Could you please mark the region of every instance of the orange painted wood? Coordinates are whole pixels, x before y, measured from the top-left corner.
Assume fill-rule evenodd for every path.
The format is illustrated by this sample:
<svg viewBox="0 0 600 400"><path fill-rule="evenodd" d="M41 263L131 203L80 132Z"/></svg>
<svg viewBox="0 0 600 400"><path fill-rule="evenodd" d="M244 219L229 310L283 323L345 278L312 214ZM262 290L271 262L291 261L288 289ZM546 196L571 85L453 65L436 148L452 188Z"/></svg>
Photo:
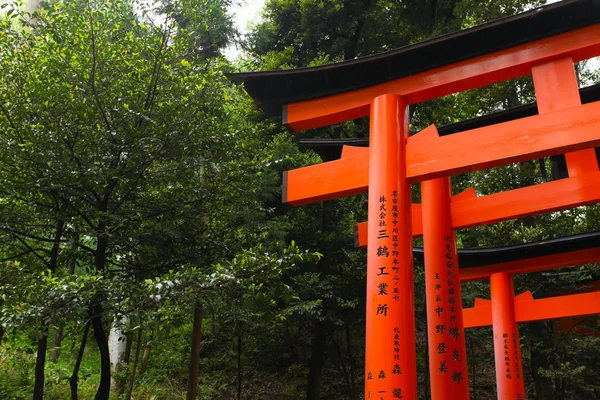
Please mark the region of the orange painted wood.
<svg viewBox="0 0 600 400"><path fill-rule="evenodd" d="M572 208L584 205L594 204L600 201L600 172L594 172L587 175L564 179L480 197L476 197L473 191L452 197L451 206L453 229L458 230L518 218ZM367 241L366 222L357 223L357 246L364 247ZM413 207L413 235L418 237L422 233L421 224L417 223L415 210Z"/></svg>
<svg viewBox="0 0 600 400"><path fill-rule="evenodd" d="M439 137L434 125L407 139L407 174L409 181L413 183L438 177L447 176L553 155L600 145L600 101L576 107L462 132L452 135ZM283 200L293 205L299 205L366 192L368 185L368 157L363 153L333 161L288 171L284 177Z"/></svg>
<svg viewBox="0 0 600 400"><path fill-rule="evenodd" d="M456 239L452 226L450 209L451 189L450 178L445 177L423 182L421 188L423 215L423 236L425 255L425 279L428 337L429 362L431 395L431 400L445 400L451 392L452 398L458 400L470 400L465 339L462 312L462 302L458 260L456 248Z"/></svg>
<svg viewBox="0 0 600 400"><path fill-rule="evenodd" d="M522 363L519 333L515 315L514 285L512 275L505 273L492 274L490 278L491 308L494 345L495 366L497 389L497 399L502 400L525 399L524 377Z"/></svg>
<svg viewBox="0 0 600 400"><path fill-rule="evenodd" d="M503 272L518 274L523 274L539 272L554 269L576 266L600 261L600 248L588 249L533 258L504 263L489 265L489 266L469 268L462 268L460 277L462 282L481 280L486 279L494 273Z"/></svg>
<svg viewBox="0 0 600 400"><path fill-rule="evenodd" d="M443 176L454 175L562 153L600 145L600 114L600 101L580 106L462 132L456 134L439 137L435 129L428 128L409 139L408 148L409 162L407 171L408 181L415 182Z"/></svg>
<svg viewBox="0 0 600 400"><path fill-rule="evenodd" d="M408 102L412 104L458 92L529 74L532 66L549 59L569 55L574 61L578 61L600 55L600 24L525 44L504 50L395 80L366 88L313 100L287 104L287 122L294 130L298 131L335 124L369 115L369 105L374 98L384 93L394 93L405 96Z"/></svg>
<svg viewBox="0 0 600 400"><path fill-rule="evenodd" d="M411 221L412 229L412 233L413 237L418 237L422 235L422 209L421 204L412 204L411 206L412 216ZM363 222L355 224L355 243L357 247L366 247L368 238L368 222Z"/></svg>
<svg viewBox="0 0 600 400"><path fill-rule="evenodd" d="M378 97L373 103L371 114L370 157L369 216L368 231L366 317L365 380L365 399L391 399L396 398L417 399L415 318L414 313L414 278L411 225L411 191L406 176L406 137L408 133L408 103L399 96L391 94Z"/></svg>
<svg viewBox="0 0 600 400"><path fill-rule="evenodd" d="M572 316L578 316L600 314L600 292L595 292L569 295L535 300L531 299L515 303L515 308L516 318L518 322L527 322L540 320L553 319Z"/></svg>
<svg viewBox="0 0 600 400"><path fill-rule="evenodd" d="M464 308L463 311L464 329L483 327L492 325L491 301L484 299L476 298L474 307L470 308Z"/></svg>
<svg viewBox="0 0 600 400"><path fill-rule="evenodd" d="M587 175L564 179L475 198L452 203L452 216L454 229L461 229L544 213L597 203L600 199L600 172L595 172Z"/></svg>
<svg viewBox="0 0 600 400"><path fill-rule="evenodd" d="M491 310L492 304L491 300L479 298L475 298L474 307L463 309L463 316L465 319L465 328L471 328L488 326L492 326L492 314ZM520 301L533 299L532 295L530 291L527 291L519 295L515 296L515 303Z"/></svg>
<svg viewBox="0 0 600 400"><path fill-rule="evenodd" d="M367 147L355 146L343 145L342 149L341 158L345 158L354 156L359 155L367 156L368 157L369 152L369 148Z"/></svg>
<svg viewBox="0 0 600 400"><path fill-rule="evenodd" d="M516 297L514 305L515 309L515 319L517 323L521 323L544 320L600 314L600 291L585 293L567 295L534 300L529 291L529 298L522 298ZM488 326L492 325L491 303L489 300L475 299L480 301L478 305L477 301L475 307L463 309L464 324L466 328L474 328Z"/></svg>
<svg viewBox="0 0 600 400"><path fill-rule="evenodd" d="M282 202L297 206L368 192L369 157L364 155L355 155L328 162L283 172Z"/></svg>
<svg viewBox="0 0 600 400"><path fill-rule="evenodd" d="M568 56L562 58L550 61L543 64L537 65L532 68L532 74L536 95L538 110L539 114L547 113L581 105L579 89L572 58ZM598 171L598 165L594 149L587 149L565 154L568 171L570 177L583 175L586 173Z"/></svg>

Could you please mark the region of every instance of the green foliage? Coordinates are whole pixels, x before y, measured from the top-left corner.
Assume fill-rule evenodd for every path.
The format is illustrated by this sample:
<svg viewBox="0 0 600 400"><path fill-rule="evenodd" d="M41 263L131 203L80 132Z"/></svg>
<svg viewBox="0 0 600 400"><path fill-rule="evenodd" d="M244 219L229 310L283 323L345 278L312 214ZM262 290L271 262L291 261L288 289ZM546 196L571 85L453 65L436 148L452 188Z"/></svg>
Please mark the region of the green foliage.
<svg viewBox="0 0 600 400"><path fill-rule="evenodd" d="M364 350L365 256L353 243L353 223L367 219L365 195L294 208L281 204L281 172L323 161L313 152L300 150L291 134L262 116L246 93L230 84L223 74L233 69L220 53L235 37L227 0L77 1L47 2L33 20L16 6L0 23L0 324L6 329L0 343L0 399L30 398L40 326L52 334L62 327L64 334L59 362L46 364L46 398L69 399L68 384L91 304L102 303L105 329L114 324L124 331L132 348L128 364L114 376L125 382L134 374L136 347L140 349L133 391L133 399L184 398L188 375L194 307L200 304L204 311L198 399L234 399L240 376L243 399L300 399L317 386L323 399L360 398ZM519 12L541 4L541 0L519 1L270 0L245 45L249 53L239 64L242 69L274 69L313 66L378 53ZM593 367L598 364L597 338L556 332L550 324L523 326L522 340L531 394L544 384L560 398L592 398L600 387ZM534 101L532 79L525 77L416 105L411 111L412 130L418 131L433 123L440 126ZM591 206L459 232L458 241L464 247L508 245L598 229L600 207ZM455 177L453 191L459 192L472 185L481 196L542 182L539 162L529 162ZM470 375L474 397L493 398L493 356L490 330L468 332ZM598 277L598 265L516 278L517 291L531 290L539 298ZM80 398L93 398L100 376L100 356L90 333L79 373ZM423 270L416 270L415 283L420 388L427 387ZM300 133L300 137L366 137L367 121L357 120L329 128ZM463 284L464 305L471 306L475 297L490 296L486 282ZM597 82L597 72L580 62L577 72L583 84Z"/></svg>

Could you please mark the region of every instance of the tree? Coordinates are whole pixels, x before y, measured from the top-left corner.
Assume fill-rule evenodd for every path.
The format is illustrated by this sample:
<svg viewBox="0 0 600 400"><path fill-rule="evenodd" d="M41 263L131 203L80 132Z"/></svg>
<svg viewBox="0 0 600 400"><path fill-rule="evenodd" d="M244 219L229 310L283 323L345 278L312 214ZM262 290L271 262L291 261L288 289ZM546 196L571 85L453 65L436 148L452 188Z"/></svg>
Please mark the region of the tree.
<svg viewBox="0 0 600 400"><path fill-rule="evenodd" d="M49 268L52 273L67 263L64 244L73 241L82 254L78 273L85 271L111 279L130 275L140 280L173 269L196 265L208 267L214 262L238 252L248 241L234 241L238 228L224 218L257 205L253 188L258 180L255 149L244 149L238 125L226 103L231 90L223 75L224 63L215 57L231 32L231 24L223 12L226 2L211 2L200 17L192 12L192 2L180 8L166 2L153 10L136 8L134 2L125 0L113 2L81 1L58 3L40 11L35 28L21 29L10 19L2 22L0 56L2 159L0 168L4 182L2 211L5 259L25 261L33 274ZM119 306L107 302L107 292L99 291L89 300L88 317L101 355L101 379L96 398L109 398L110 368L104 322L106 312ZM35 396L42 396L44 346L39 346L40 374ZM151 11L163 19L160 24L148 16ZM197 26L207 27L199 43ZM16 18L25 19L26 14L15 12ZM47 342L47 327L40 340Z"/></svg>

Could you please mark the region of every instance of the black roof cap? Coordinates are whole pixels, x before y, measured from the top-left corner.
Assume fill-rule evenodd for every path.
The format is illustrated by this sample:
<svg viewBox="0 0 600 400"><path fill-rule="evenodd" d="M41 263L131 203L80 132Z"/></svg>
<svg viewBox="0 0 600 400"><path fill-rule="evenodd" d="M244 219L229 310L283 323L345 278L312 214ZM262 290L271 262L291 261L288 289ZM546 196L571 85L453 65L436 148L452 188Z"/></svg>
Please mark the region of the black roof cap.
<svg viewBox="0 0 600 400"><path fill-rule="evenodd" d="M563 1L532 10L525 13L484 24L468 29L372 56L316 67L284 70L229 74L228 78L238 84L244 83L245 89L268 117L282 116L283 106L290 103L318 98L364 88L497 51L600 23L600 0L563 0Z"/></svg>

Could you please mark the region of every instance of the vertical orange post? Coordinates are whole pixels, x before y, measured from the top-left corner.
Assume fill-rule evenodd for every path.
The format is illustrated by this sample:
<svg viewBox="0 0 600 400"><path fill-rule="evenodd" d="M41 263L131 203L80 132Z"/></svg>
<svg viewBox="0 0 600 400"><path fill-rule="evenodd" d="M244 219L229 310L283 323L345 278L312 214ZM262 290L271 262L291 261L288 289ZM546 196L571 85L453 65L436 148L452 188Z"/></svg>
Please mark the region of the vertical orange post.
<svg viewBox="0 0 600 400"><path fill-rule="evenodd" d="M518 327L515 321L514 298L514 287L512 275L506 273L497 273L490 276L492 312L492 318L494 341L495 362L497 386L497 399L502 400L520 400L526 398L524 385L521 354Z"/></svg>
<svg viewBox="0 0 600 400"><path fill-rule="evenodd" d="M581 105L580 95L572 57L569 56L554 60L532 67L532 74L539 114L547 113ZM565 154L569 176L572 177L584 175L586 173L593 172L598 170L598 165L594 149L586 149Z"/></svg>
<svg viewBox="0 0 600 400"><path fill-rule="evenodd" d="M387 94L375 98L371 106L371 128L370 137L367 280L366 321L365 400L416 399L416 346L414 312L414 282L411 221L411 192L406 176L406 141L408 133L408 109L406 100L398 95Z"/></svg>
<svg viewBox="0 0 600 400"><path fill-rule="evenodd" d="M450 398L458 400L470 400L462 308L459 271L455 237L451 222L450 199L451 193L450 178L440 178L421 182L422 199L423 236L425 255L425 275L431 396L432 400L444 400Z"/></svg>

